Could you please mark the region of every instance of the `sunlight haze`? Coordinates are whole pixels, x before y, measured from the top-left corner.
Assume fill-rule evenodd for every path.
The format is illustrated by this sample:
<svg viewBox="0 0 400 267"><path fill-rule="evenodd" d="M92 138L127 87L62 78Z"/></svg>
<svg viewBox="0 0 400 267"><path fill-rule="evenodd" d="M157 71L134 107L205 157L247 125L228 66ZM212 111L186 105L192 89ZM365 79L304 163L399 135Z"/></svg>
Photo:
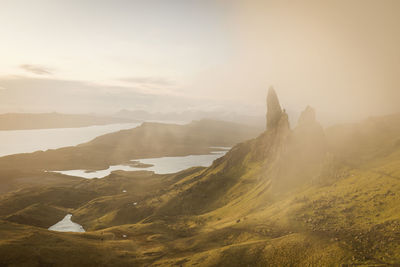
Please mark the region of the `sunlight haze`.
<svg viewBox="0 0 400 267"><path fill-rule="evenodd" d="M114 113L121 109L157 111L222 110L264 116L266 89L273 84L279 93L283 106L297 116L306 105L314 106L320 119L325 123L354 120L373 115L387 114L399 111L400 59L400 3L394 0L378 1L317 1L313 0L297 1L177 1L59 1L39 1L2 0L0 12L1 35L0 52L0 112L21 112Z"/></svg>

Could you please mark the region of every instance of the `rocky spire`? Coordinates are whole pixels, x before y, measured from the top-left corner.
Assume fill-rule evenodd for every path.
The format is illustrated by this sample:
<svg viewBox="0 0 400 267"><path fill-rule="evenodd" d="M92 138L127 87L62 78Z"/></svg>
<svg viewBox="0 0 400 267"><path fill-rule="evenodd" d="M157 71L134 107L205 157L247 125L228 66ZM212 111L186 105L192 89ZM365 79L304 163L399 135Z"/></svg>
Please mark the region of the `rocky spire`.
<svg viewBox="0 0 400 267"><path fill-rule="evenodd" d="M282 114L282 109L281 109L277 95L273 87L271 86L268 91L267 100L267 107L266 122L266 126L267 130L275 128L278 124Z"/></svg>
<svg viewBox="0 0 400 267"><path fill-rule="evenodd" d="M316 123L316 118L315 111L312 107L308 106L306 108L301 114L298 121L298 125L305 125L313 123Z"/></svg>

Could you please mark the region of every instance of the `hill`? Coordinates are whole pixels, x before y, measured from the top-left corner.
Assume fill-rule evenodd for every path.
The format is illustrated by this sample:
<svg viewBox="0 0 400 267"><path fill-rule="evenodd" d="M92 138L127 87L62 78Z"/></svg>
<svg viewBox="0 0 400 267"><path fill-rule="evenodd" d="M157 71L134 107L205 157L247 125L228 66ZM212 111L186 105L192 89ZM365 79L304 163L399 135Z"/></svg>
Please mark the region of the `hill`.
<svg viewBox="0 0 400 267"><path fill-rule="evenodd" d="M166 156L183 156L195 154L208 154L212 149L211 147L223 146L228 147L236 143L247 139L257 135L261 131L256 128L228 122L208 120L201 120L184 125L145 122L141 126L127 130L123 130L98 137L87 143L81 144L76 146L44 151L39 151L32 153L18 154L0 157L0 169L5 170L54 170L87 169L91 170L106 169L111 165L122 164L134 159L159 157Z"/></svg>
<svg viewBox="0 0 400 267"><path fill-rule="evenodd" d="M373 118L356 125L340 125L324 130L315 119L315 111L309 107L304 110L296 127L290 129L287 114L281 108L275 93L271 91L268 102L267 130L256 138L237 144L223 157L218 159L208 168L192 168L175 174L159 175L147 172L115 172L103 179L87 180L64 185L25 189L3 195L0 200L0 258L5 264L46 265L55 264L65 266L76 264L83 266L107 265L176 266L316 266L355 265L373 266L394 265L400 263L400 148L399 144L400 130L399 115ZM44 229L62 218L61 210L74 214L72 219L87 229L86 233L62 233L50 232ZM48 218L44 221L38 210L49 211Z"/></svg>
<svg viewBox="0 0 400 267"><path fill-rule="evenodd" d="M133 119L141 121L161 121L168 122L200 120L205 118L209 120L216 120L234 122L251 126L258 127L262 126L264 123L263 116L257 116L245 115L240 113L234 112L229 112L220 110L212 111L190 110L186 110L183 112L150 112L142 110L128 110L124 109L114 114L115 117L120 118Z"/></svg>

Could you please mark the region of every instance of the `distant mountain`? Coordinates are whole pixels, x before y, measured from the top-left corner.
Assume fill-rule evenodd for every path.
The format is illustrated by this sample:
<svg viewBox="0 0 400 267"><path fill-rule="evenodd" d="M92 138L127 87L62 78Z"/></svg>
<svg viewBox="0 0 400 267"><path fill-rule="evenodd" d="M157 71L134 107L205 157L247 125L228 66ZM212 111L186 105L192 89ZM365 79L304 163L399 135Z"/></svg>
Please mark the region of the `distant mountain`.
<svg viewBox="0 0 400 267"><path fill-rule="evenodd" d="M100 136L89 142L72 147L66 147L54 150L40 151L32 153L9 155L10 156L0 157L0 169L6 169L53 170L86 169L105 169L109 167L107 166L125 163L133 159L147 158L167 156L182 156L194 154L207 154L213 150L209 147L218 146L232 146L247 139L254 137L260 133L260 129L246 125L229 122L210 120L198 120L185 125L171 124L151 122L145 122L140 126L132 129L124 130Z"/></svg>
<svg viewBox="0 0 400 267"><path fill-rule="evenodd" d="M96 125L102 125L116 123L122 123L133 122L134 120L130 118L124 118L101 116L97 115L75 114L47 113L9 113L5 114L0 114L0 130L20 130L37 129L60 128L69 128L82 127Z"/></svg>
<svg viewBox="0 0 400 267"><path fill-rule="evenodd" d="M152 113L147 111L141 110L128 110L124 109L113 115L118 118L134 119L141 121L156 121L179 122L189 122L195 120L206 119L228 121L250 125L262 129L264 128L264 124L265 118L262 116L255 116L245 115L234 112L210 111L190 110L182 112L156 112Z"/></svg>

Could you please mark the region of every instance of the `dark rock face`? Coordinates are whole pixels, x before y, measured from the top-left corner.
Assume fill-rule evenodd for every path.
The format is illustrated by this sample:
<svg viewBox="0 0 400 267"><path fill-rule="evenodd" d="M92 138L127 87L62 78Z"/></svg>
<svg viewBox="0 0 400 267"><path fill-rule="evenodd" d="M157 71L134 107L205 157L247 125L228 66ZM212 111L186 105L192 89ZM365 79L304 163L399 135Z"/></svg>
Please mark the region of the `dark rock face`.
<svg viewBox="0 0 400 267"><path fill-rule="evenodd" d="M264 132L251 143L250 158L252 161L261 162L266 168L270 168L281 156L291 132L289 125L288 115L281 109L277 95L272 87L270 87L267 98L267 105L266 124L267 130Z"/></svg>
<svg viewBox="0 0 400 267"><path fill-rule="evenodd" d="M267 100L267 106L266 125L266 129L269 130L275 128L276 128L279 123L282 113L283 113L276 93L273 87L270 87L268 91Z"/></svg>

